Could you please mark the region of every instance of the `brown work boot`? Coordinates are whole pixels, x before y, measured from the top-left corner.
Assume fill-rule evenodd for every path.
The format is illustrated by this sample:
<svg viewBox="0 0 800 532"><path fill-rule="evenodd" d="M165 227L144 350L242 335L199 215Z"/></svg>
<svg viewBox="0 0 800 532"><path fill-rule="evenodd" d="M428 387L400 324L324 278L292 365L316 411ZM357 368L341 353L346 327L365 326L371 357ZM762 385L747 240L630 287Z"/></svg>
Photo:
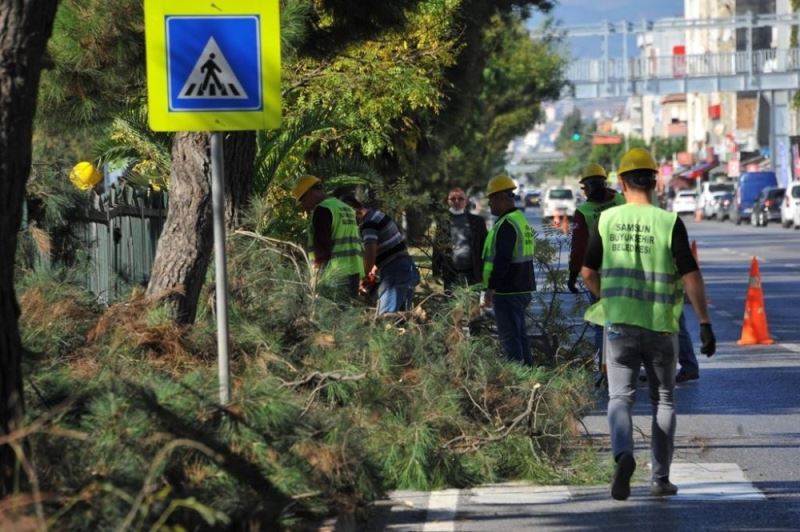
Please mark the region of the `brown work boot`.
<svg viewBox="0 0 800 532"><path fill-rule="evenodd" d="M678 491L678 487L669 481L668 476L663 478L653 479L651 485L650 492L652 496L669 496L676 495Z"/></svg>

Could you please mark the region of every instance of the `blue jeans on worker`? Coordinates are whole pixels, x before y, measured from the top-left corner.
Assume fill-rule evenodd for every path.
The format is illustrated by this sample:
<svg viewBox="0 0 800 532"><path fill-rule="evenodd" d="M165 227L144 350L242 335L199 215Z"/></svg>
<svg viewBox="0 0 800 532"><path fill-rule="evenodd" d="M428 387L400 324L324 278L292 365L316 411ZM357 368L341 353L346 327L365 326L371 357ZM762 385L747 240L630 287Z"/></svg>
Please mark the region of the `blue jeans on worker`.
<svg viewBox="0 0 800 532"><path fill-rule="evenodd" d="M388 264L381 267L379 271L378 302L377 314L382 314L407 310L411 308L414 290L420 279L419 273L411 257L406 255L397 258Z"/></svg>
<svg viewBox="0 0 800 532"><path fill-rule="evenodd" d="M525 321L526 311L532 297L530 293L520 294L494 294L493 305L499 339L506 355L511 360L529 366L533 366L533 360L528 339Z"/></svg>
<svg viewBox="0 0 800 532"><path fill-rule="evenodd" d="M611 439L612 451L615 458L622 453L634 453L632 414L640 368L644 364L652 407L651 448L652 477L656 479L668 477L672 460L676 422L673 399L677 350L675 334L656 332L636 326L614 324L608 325L607 362L608 385L609 389L608 418Z"/></svg>
<svg viewBox="0 0 800 532"><path fill-rule="evenodd" d="M679 323L678 343L679 343L678 361L681 370L685 373L699 373L699 365L693 348L693 344L690 336L688 332L686 323L685 312L681 312Z"/></svg>

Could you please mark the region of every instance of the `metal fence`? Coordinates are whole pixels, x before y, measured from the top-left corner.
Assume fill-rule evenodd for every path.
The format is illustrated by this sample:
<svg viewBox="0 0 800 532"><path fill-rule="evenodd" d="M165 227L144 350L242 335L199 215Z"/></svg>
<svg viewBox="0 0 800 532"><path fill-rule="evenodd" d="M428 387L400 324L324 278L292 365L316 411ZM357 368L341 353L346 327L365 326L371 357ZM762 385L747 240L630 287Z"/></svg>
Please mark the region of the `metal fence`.
<svg viewBox="0 0 800 532"><path fill-rule="evenodd" d="M76 215L76 233L84 242L88 251L88 273L85 286L97 297L99 302L107 304L134 285L146 285L149 279L159 237L163 228L167 212L167 194L128 186L119 187L115 185L101 195L91 192L90 206Z"/></svg>

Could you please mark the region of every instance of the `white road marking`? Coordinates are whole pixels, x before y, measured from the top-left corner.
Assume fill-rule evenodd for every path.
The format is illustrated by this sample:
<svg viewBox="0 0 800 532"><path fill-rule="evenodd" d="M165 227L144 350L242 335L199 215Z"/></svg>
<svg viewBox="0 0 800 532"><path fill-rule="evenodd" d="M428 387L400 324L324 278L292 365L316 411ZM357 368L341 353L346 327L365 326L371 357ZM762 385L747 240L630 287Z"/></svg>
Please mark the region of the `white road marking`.
<svg viewBox="0 0 800 532"><path fill-rule="evenodd" d="M800 353L800 344L794 343L781 343L777 345L789 351L796 353Z"/></svg>
<svg viewBox="0 0 800 532"><path fill-rule="evenodd" d="M730 312L726 310L716 309L716 313L724 317L729 318L733 318L733 314Z"/></svg>
<svg viewBox="0 0 800 532"><path fill-rule="evenodd" d="M455 532L455 518L457 513L457 509L460 490L456 489L449 489L430 493L426 516L426 521L422 529L425 532Z"/></svg>
<svg viewBox="0 0 800 532"><path fill-rule="evenodd" d="M551 504L563 503L571 499L571 494L567 486L536 486L520 483L510 483L506 484L485 486L471 490L469 494L469 502L474 504L497 505L518 505Z"/></svg>
<svg viewBox="0 0 800 532"><path fill-rule="evenodd" d="M731 500L766 500L766 496L747 479L739 466L734 463L673 463L670 472L670 481L679 487L679 493L673 498L683 500L712 500L716 501Z"/></svg>

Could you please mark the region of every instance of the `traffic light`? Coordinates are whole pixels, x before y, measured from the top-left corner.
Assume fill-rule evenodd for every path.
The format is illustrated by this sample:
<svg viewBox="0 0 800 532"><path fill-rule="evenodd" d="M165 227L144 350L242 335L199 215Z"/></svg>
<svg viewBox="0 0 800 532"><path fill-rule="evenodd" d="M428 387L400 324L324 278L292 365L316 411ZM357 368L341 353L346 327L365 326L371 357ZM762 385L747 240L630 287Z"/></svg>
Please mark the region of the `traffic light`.
<svg viewBox="0 0 800 532"><path fill-rule="evenodd" d="M573 130L573 132L571 136L571 140L574 142L578 142L582 139L582 135L580 131L576 129L577 130Z"/></svg>

